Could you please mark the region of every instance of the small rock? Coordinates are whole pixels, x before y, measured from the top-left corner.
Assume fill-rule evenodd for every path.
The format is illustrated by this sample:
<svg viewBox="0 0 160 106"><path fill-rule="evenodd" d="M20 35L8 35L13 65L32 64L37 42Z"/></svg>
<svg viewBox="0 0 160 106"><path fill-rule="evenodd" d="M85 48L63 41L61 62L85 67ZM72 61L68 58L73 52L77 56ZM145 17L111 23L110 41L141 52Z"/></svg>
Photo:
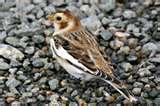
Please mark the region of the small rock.
<svg viewBox="0 0 160 106"><path fill-rule="evenodd" d="M154 101L155 106L159 106L160 104L160 98L156 98Z"/></svg>
<svg viewBox="0 0 160 106"><path fill-rule="evenodd" d="M143 83L139 82L135 82L133 85L136 89L138 87L139 88L143 88L144 84L143 86Z"/></svg>
<svg viewBox="0 0 160 106"><path fill-rule="evenodd" d="M4 70L2 71L7 70L10 68L10 65L2 60L0 58L0 70Z"/></svg>
<svg viewBox="0 0 160 106"><path fill-rule="evenodd" d="M103 17L101 21L103 25L106 25L110 23L111 21L111 20L105 17Z"/></svg>
<svg viewBox="0 0 160 106"><path fill-rule="evenodd" d="M123 14L123 17L128 19L136 17L136 13L134 11L130 10L125 10Z"/></svg>
<svg viewBox="0 0 160 106"><path fill-rule="evenodd" d="M144 53L149 54L151 52L156 52L157 50L158 49L156 44L149 42L150 43L145 43L147 44L143 45L142 49Z"/></svg>
<svg viewBox="0 0 160 106"><path fill-rule="evenodd" d="M65 1L63 0L50 0L47 2L52 3L56 6L59 6L65 3Z"/></svg>
<svg viewBox="0 0 160 106"><path fill-rule="evenodd" d="M103 30L100 34L100 35L103 39L107 41L108 40L112 38L113 34L110 32L106 30L104 32Z"/></svg>
<svg viewBox="0 0 160 106"><path fill-rule="evenodd" d="M17 101L13 101L15 102L12 102L11 106L21 106L21 102Z"/></svg>
<svg viewBox="0 0 160 106"><path fill-rule="evenodd" d="M130 72L133 68L133 66L129 63L123 62L121 65L122 69L126 72Z"/></svg>
<svg viewBox="0 0 160 106"><path fill-rule="evenodd" d="M93 31L97 31L97 29L99 29L102 25L100 21L96 15L92 15L94 16L90 16L81 20L81 24L82 22L83 26L86 26L89 30Z"/></svg>
<svg viewBox="0 0 160 106"><path fill-rule="evenodd" d="M128 33L120 32L115 32L115 34L114 34L117 38L122 39L122 41L126 40L127 37L130 36Z"/></svg>
<svg viewBox="0 0 160 106"><path fill-rule="evenodd" d="M130 48L136 48L138 43L138 39L134 38L130 38L129 40L128 38L128 44Z"/></svg>
<svg viewBox="0 0 160 106"><path fill-rule="evenodd" d="M44 14L44 13L41 9L37 12L36 16L37 18L41 18Z"/></svg>
<svg viewBox="0 0 160 106"><path fill-rule="evenodd" d="M104 3L100 4L99 3L99 8L107 12L108 12L114 9L116 4L116 0L105 0Z"/></svg>
<svg viewBox="0 0 160 106"><path fill-rule="evenodd" d="M39 67L43 67L44 65L44 63L42 59L38 58L34 60L33 59L32 64L33 66L38 68Z"/></svg>
<svg viewBox="0 0 160 106"><path fill-rule="evenodd" d="M121 47L119 51L118 52L118 53L122 53L128 55L130 52L130 48L128 46L125 46Z"/></svg>
<svg viewBox="0 0 160 106"><path fill-rule="evenodd" d="M39 44L44 42L45 40L45 38L41 35L34 35L32 39L35 43Z"/></svg>
<svg viewBox="0 0 160 106"><path fill-rule="evenodd" d="M149 61L155 63L160 63L160 57L156 57L154 58L150 58Z"/></svg>
<svg viewBox="0 0 160 106"><path fill-rule="evenodd" d="M41 101L44 101L45 99L45 97L40 94L41 95L38 95L37 99Z"/></svg>
<svg viewBox="0 0 160 106"><path fill-rule="evenodd" d="M7 36L7 35L5 31L1 32L0 33L0 42L4 40Z"/></svg>
<svg viewBox="0 0 160 106"><path fill-rule="evenodd" d="M35 50L36 49L32 46L28 47L25 48L25 53L29 54L33 54Z"/></svg>
<svg viewBox="0 0 160 106"><path fill-rule="evenodd" d="M115 50L118 49L124 45L124 43L116 39L116 40L110 42L110 47Z"/></svg>
<svg viewBox="0 0 160 106"><path fill-rule="evenodd" d="M154 89L150 92L149 91L149 95L153 98L154 98L159 94L158 90Z"/></svg>
<svg viewBox="0 0 160 106"><path fill-rule="evenodd" d="M9 45L1 44L0 45L0 56L4 56L2 57L12 60L22 60L24 58L24 54L22 52L15 48Z"/></svg>
<svg viewBox="0 0 160 106"><path fill-rule="evenodd" d="M6 85L10 88L14 88L20 85L22 83L20 81L15 79L14 77L10 77L6 82Z"/></svg>
<svg viewBox="0 0 160 106"><path fill-rule="evenodd" d="M5 40L5 42L13 46L18 47L19 45L20 40L15 37L7 37Z"/></svg>
<svg viewBox="0 0 160 106"><path fill-rule="evenodd" d="M7 97L6 101L8 102L6 103L10 103L14 101L15 101L16 98L14 97Z"/></svg>
<svg viewBox="0 0 160 106"><path fill-rule="evenodd" d="M72 97L77 96L78 92L77 90L74 90L71 94Z"/></svg>
<svg viewBox="0 0 160 106"><path fill-rule="evenodd" d="M58 88L59 86L59 80L55 79L53 79L48 82L51 89L52 90L54 90Z"/></svg>
<svg viewBox="0 0 160 106"><path fill-rule="evenodd" d="M145 68L140 68L142 69L139 69L137 73L140 74L138 75L142 77L149 76L152 74L149 70Z"/></svg>
<svg viewBox="0 0 160 106"><path fill-rule="evenodd" d="M128 57L127 55L127 60L130 62L134 62L138 59L137 56L133 55L129 55Z"/></svg>
<svg viewBox="0 0 160 106"><path fill-rule="evenodd" d="M144 77L139 80L144 83L148 83L149 81L148 77Z"/></svg>
<svg viewBox="0 0 160 106"><path fill-rule="evenodd" d="M136 95L140 95L141 93L141 88L135 88L131 91Z"/></svg>

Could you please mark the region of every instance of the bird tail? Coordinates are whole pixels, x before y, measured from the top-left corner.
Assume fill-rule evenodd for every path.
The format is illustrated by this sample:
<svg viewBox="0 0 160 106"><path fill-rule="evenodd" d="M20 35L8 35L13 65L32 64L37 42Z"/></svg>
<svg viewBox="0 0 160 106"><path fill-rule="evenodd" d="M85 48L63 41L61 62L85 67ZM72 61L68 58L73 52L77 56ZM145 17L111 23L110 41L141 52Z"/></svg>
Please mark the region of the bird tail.
<svg viewBox="0 0 160 106"><path fill-rule="evenodd" d="M101 79L104 81L109 84L115 89L128 100L131 102L135 101L136 103L137 99L133 96L132 96L130 92L128 90L124 85L124 84L121 83L122 86L119 85L114 82L115 81L112 82L106 79ZM119 80L117 79L115 80L119 82ZM122 88L122 90L118 89L121 88Z"/></svg>

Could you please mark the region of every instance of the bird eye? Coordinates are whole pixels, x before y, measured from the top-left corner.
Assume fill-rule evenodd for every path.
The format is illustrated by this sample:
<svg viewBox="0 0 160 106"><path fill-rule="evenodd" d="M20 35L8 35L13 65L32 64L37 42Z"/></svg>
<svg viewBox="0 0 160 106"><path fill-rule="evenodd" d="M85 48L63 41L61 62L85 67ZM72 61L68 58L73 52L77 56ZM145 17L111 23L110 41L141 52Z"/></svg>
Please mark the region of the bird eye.
<svg viewBox="0 0 160 106"><path fill-rule="evenodd" d="M62 18L58 16L57 18L56 16L56 19L57 21L61 21Z"/></svg>

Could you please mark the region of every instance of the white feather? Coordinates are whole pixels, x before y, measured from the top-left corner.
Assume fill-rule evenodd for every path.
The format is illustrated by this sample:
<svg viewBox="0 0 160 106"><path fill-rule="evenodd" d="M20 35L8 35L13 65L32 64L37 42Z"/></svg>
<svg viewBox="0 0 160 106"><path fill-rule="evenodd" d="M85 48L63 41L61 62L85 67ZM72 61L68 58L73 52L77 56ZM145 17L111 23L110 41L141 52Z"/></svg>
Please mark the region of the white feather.
<svg viewBox="0 0 160 106"><path fill-rule="evenodd" d="M53 48L56 53L53 54L56 54L60 57L64 59L67 59L69 61L73 64L83 69L83 71L87 71L91 73L91 74L95 74L95 73L86 67L82 64L76 59L72 56L61 46L57 49L55 45L54 39L50 39L50 42L52 43L50 43L52 47L50 48L54 47Z"/></svg>

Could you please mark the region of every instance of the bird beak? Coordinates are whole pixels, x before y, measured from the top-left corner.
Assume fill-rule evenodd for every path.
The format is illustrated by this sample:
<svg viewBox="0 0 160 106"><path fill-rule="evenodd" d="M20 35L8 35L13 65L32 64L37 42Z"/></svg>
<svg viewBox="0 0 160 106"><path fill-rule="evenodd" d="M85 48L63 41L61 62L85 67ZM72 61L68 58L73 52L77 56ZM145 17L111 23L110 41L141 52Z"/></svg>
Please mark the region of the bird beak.
<svg viewBox="0 0 160 106"><path fill-rule="evenodd" d="M47 19L50 21L54 21L54 15L47 15Z"/></svg>

